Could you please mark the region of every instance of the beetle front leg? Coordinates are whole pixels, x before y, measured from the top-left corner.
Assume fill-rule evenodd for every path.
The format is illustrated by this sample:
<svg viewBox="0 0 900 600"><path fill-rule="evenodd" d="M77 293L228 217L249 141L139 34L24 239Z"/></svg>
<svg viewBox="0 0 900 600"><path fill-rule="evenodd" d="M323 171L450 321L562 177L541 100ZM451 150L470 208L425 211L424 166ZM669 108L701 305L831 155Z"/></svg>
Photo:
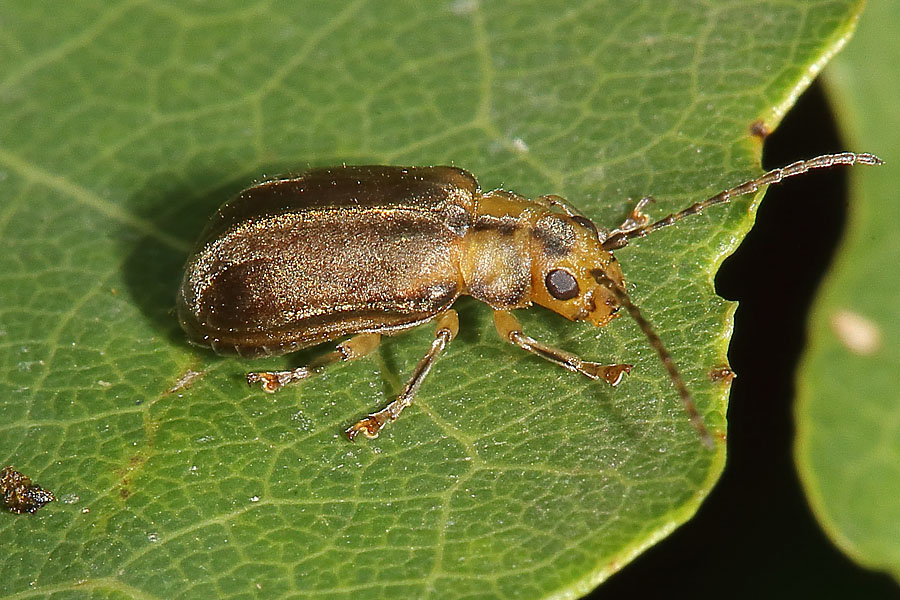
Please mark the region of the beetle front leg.
<svg viewBox="0 0 900 600"><path fill-rule="evenodd" d="M580 373L592 379L602 379L612 386L617 385L622 379L625 374L631 371L633 365L625 364L604 365L599 363L585 361L575 354L546 345L524 334L520 322L511 312L503 310L494 310L494 317L495 326L500 336L505 340L533 354L567 369L571 371Z"/></svg>
<svg viewBox="0 0 900 600"><path fill-rule="evenodd" d="M534 202L542 204L548 208L552 208L557 207L563 210L565 214L571 217L580 215L581 213L567 200L559 195L549 194L534 198Z"/></svg>
<svg viewBox="0 0 900 600"><path fill-rule="evenodd" d="M647 224L650 220L649 216L642 211L647 205L655 201L653 197L647 196L640 199L622 224L611 232L610 235L614 235L618 233L623 233L637 229Z"/></svg>
<svg viewBox="0 0 900 600"><path fill-rule="evenodd" d="M457 335L459 326L457 312L451 309L438 316L434 340L429 350L419 362L400 395L383 409L362 419L347 429L346 433L351 441L361 433L371 439L376 438L381 430L387 422L395 420L404 409L410 405L422 382L430 370L437 358L451 340Z"/></svg>
<svg viewBox="0 0 900 600"><path fill-rule="evenodd" d="M334 362L355 360L372 352L379 344L381 335L377 333L361 333L339 344L336 350L318 358L308 365L285 371L253 372L247 374L247 381L250 386L260 381L263 390L269 393L273 393L286 385L309 377Z"/></svg>

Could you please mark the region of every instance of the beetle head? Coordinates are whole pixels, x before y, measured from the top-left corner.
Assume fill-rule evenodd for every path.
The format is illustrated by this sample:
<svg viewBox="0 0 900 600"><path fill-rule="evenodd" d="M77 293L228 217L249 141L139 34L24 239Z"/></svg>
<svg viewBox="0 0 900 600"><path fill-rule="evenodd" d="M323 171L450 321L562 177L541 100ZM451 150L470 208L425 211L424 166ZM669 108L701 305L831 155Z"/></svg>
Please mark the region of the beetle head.
<svg viewBox="0 0 900 600"><path fill-rule="evenodd" d="M570 215L548 212L537 219L532 230L532 301L573 321L587 320L599 327L606 325L614 317L619 305L616 297L609 287L598 282L595 271L600 270L611 280L621 286L625 283L618 263L612 253L601 248L605 237L588 218L578 215Z"/></svg>

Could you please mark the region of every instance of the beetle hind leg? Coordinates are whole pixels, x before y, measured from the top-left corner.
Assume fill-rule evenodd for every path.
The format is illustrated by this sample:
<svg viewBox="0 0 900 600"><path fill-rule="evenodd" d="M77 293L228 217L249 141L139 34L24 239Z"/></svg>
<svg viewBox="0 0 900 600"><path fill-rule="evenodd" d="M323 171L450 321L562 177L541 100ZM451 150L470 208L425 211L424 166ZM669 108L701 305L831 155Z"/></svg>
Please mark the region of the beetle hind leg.
<svg viewBox="0 0 900 600"><path fill-rule="evenodd" d="M360 433L371 439L378 437L380 431L389 421L394 421L405 408L410 405L421 384L440 354L457 334L459 326L457 312L451 309L438 316L434 340L425 356L418 363L412 375L397 398L380 411L370 414L347 429L346 434L352 442Z"/></svg>
<svg viewBox="0 0 900 600"><path fill-rule="evenodd" d="M619 364L605 365L598 363L585 361L575 354L544 344L524 334L520 322L511 312L503 310L494 310L494 317L495 326L500 336L505 340L527 351L548 361L574 372L580 373L592 379L602 379L612 386L616 386L633 367L629 364Z"/></svg>
<svg viewBox="0 0 900 600"><path fill-rule="evenodd" d="M262 389L269 393L273 393L288 384L308 378L334 362L355 360L369 354L379 345L381 335L377 333L361 333L339 344L336 350L318 358L308 365L285 371L252 372L247 374L247 381L250 386L258 382L262 384Z"/></svg>

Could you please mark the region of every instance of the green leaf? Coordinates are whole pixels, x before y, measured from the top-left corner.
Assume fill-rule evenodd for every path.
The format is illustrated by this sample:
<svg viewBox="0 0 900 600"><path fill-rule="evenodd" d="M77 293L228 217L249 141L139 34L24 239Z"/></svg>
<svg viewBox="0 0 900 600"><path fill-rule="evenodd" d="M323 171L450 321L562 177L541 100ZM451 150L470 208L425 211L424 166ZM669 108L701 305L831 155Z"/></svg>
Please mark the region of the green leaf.
<svg viewBox="0 0 900 600"><path fill-rule="evenodd" d="M757 174L760 142L750 134L755 120L772 127L846 36L860 4L854 0L791 2L476 2L228 3L94 2L45 5L5 2L0 13L0 241L0 455L62 498L31 517L0 515L5 560L0 565L0 594L139 597L570 597L584 593L691 516L722 470L724 446L710 453L700 443L660 362L635 324L624 318L599 331L536 308L520 315L529 334L592 359L634 363L634 372L616 389L565 372L498 340L487 307L466 299L457 303L463 329L429 376L414 404L376 440L350 444L341 430L394 397L433 336L429 326L386 340L374 356L342 366L271 397L242 384L245 371L302 364L325 350L257 362L218 358L187 345L171 311L183 261L209 215L235 192L266 176L338 163L455 164L475 172L485 190L502 186L526 195L563 194L603 226L615 227L642 195L653 194L652 214L658 217ZM745 198L618 251L632 294L672 352L710 428L722 436L728 385L709 376L724 364L734 306L713 295L712 276L753 221L754 198ZM185 386L170 392L190 372L200 373Z"/></svg>
<svg viewBox="0 0 900 600"><path fill-rule="evenodd" d="M827 82L853 146L876 152L888 162L886 168L853 170L848 232L838 258L818 298L810 326L810 346L798 379L796 458L804 486L816 516L831 539L858 563L887 572L900 581L900 439L900 355L896 342L900 334L900 310L897 303L900 286L896 268L900 242L895 232L900 215L895 193L900 182L898 171L900 116L895 109L900 87L894 59L900 49L896 27L900 20L900 5L888 2L874 2L861 20L856 39L829 69Z"/></svg>

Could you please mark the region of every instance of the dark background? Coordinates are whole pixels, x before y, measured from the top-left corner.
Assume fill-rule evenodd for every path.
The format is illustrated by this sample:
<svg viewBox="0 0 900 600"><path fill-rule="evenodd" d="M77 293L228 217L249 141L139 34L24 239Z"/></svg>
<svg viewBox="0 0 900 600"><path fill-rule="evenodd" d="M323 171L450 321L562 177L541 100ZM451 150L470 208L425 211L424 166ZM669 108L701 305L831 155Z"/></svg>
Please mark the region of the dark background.
<svg viewBox="0 0 900 600"><path fill-rule="evenodd" d="M599 587L588 598L690 597L695 598L835 598L900 599L900 588L886 575L862 569L845 556L826 538L808 507L792 460L794 377L805 341L808 312L844 231L847 208L847 168L838 168L795 178L771 188L758 212L756 224L736 253L726 260L715 281L719 295L740 302L728 357L736 374L728 411L728 460L723 476L694 518ZM772 168L815 155L846 150L863 151L842 142L821 84L810 87L764 145L763 167Z"/></svg>

